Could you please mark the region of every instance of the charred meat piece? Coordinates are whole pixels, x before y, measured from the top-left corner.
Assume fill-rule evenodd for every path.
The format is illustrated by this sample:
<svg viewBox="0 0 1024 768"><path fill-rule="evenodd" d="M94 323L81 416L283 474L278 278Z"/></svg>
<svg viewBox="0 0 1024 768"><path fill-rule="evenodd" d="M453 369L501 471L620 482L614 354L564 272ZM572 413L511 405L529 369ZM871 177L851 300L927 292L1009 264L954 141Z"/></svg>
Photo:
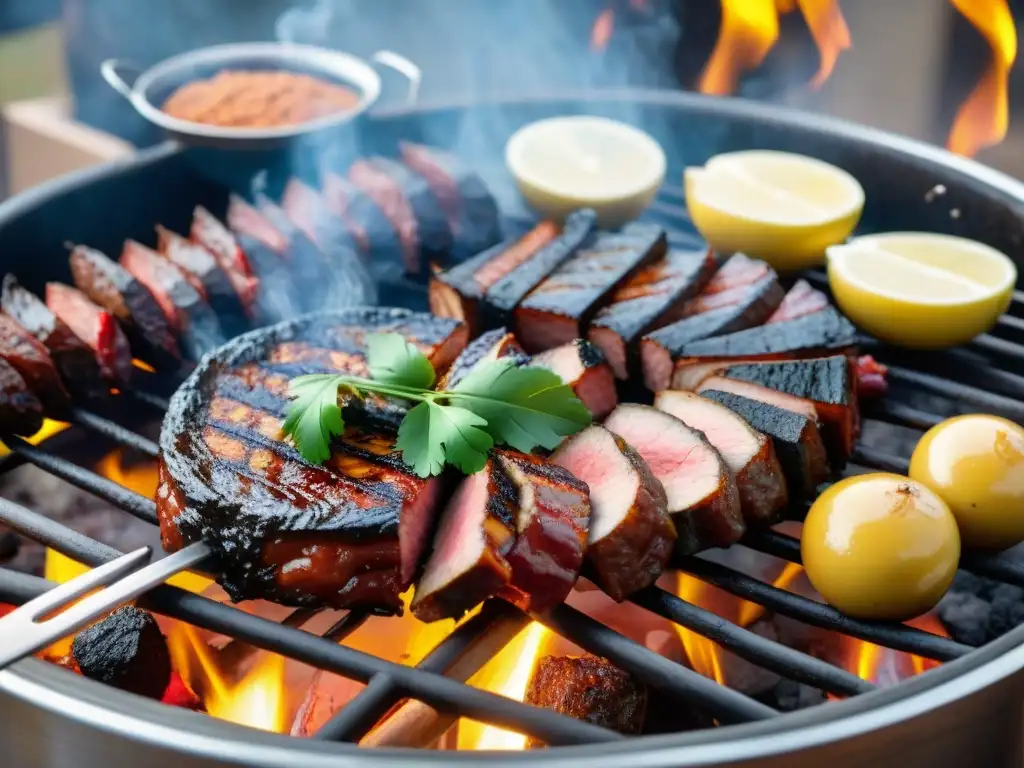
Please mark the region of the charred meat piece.
<svg viewBox="0 0 1024 768"><path fill-rule="evenodd" d="M612 295L609 303L596 314L587 337L602 350L618 379L627 379L636 362L635 345L643 335L680 319L685 302L698 293L712 276L717 265L712 252L707 249L688 251L672 249L658 262L636 273Z"/></svg>
<svg viewBox="0 0 1024 768"><path fill-rule="evenodd" d="M540 458L508 450L496 450L495 459L518 491L515 521L516 540L505 556L511 568L511 582L504 592L510 600L525 611L544 612L563 602L571 590L580 572L587 547L590 504L588 487L565 469Z"/></svg>
<svg viewBox="0 0 1024 768"><path fill-rule="evenodd" d="M247 313L251 316L253 312L253 305L259 292L259 280L254 274L249 259L230 230L207 210L198 205L194 211L190 234L191 240L209 251L230 281Z"/></svg>
<svg viewBox="0 0 1024 768"><path fill-rule="evenodd" d="M168 260L182 271L193 287L209 305L215 314L225 335L231 338L249 329L248 314L240 296L228 275L219 265L216 259L208 249L158 225L158 250Z"/></svg>
<svg viewBox="0 0 1024 768"><path fill-rule="evenodd" d="M308 238L319 246L323 245L318 233L323 222L332 218L340 224L340 218L331 213L319 192L293 176L286 185L281 200L281 207L293 225L299 228Z"/></svg>
<svg viewBox="0 0 1024 768"><path fill-rule="evenodd" d="M674 361L688 345L698 340L732 333L736 331L758 325L777 307L783 296L783 290L774 276L770 276L751 286L744 286L735 293L731 290L713 295L718 298L726 297L740 300L727 306L721 306L681 320L648 334L641 341L641 362L645 384L651 391L659 391L668 387L671 379Z"/></svg>
<svg viewBox="0 0 1024 768"><path fill-rule="evenodd" d="M133 240L127 240L121 255L120 264L150 292L162 310L172 330L177 334L186 357L192 360L197 360L210 350L224 343L226 339L216 315L210 306L189 282L181 270L156 252Z"/></svg>
<svg viewBox="0 0 1024 768"><path fill-rule="evenodd" d="M20 285L13 275L8 274L4 279L0 304L2 310L45 347L63 382L75 395L86 397L99 397L109 393L109 387L105 383L95 354L91 348L80 338L38 297Z"/></svg>
<svg viewBox="0 0 1024 768"><path fill-rule="evenodd" d="M70 257L70 265L75 284L91 300L109 312L122 324L131 343L147 357L147 361L155 366L170 365L182 357L172 330L158 302L143 284L123 267L96 250L82 246L75 246Z"/></svg>
<svg viewBox="0 0 1024 768"><path fill-rule="evenodd" d="M740 539L746 528L740 507L740 499L734 475L716 448L699 432L665 411L639 404L622 404L605 420L605 428L621 437L639 453L665 490L668 511L677 531L676 549L681 554L687 555L712 547L727 547Z"/></svg>
<svg viewBox="0 0 1024 768"><path fill-rule="evenodd" d="M691 316L723 307L736 305L745 297L750 286L761 283L768 278L776 278L775 273L766 262L750 258L740 252L728 259L714 274L698 296L686 302L682 310L683 316Z"/></svg>
<svg viewBox="0 0 1024 768"><path fill-rule="evenodd" d="M41 428L43 421L43 406L20 373L4 359L0 357L0 430L27 437L33 435Z"/></svg>
<svg viewBox="0 0 1024 768"><path fill-rule="evenodd" d="M656 226L633 223L616 232L598 234L595 239L555 270L528 295L515 310L515 333L528 352L535 353L569 342L584 335L594 315L616 289L640 269L665 255L668 240L663 229Z"/></svg>
<svg viewBox="0 0 1024 768"><path fill-rule="evenodd" d="M114 386L127 386L132 380L132 355L128 340L113 314L96 305L81 291L59 283L48 283L46 287L46 305L58 319L69 327L74 335L86 343L92 350L103 377Z"/></svg>
<svg viewBox="0 0 1024 768"><path fill-rule="evenodd" d="M887 367L878 362L870 355L863 355L856 358L853 364L857 378L857 395L865 397L878 397L884 395L888 390L888 383L886 377L888 373Z"/></svg>
<svg viewBox="0 0 1024 768"><path fill-rule="evenodd" d="M552 462L565 468L589 487L591 507L587 556L596 583L617 602L625 600L629 595L654 583L661 574L674 548L677 535L668 511L665 490L638 453L620 437L600 426L591 426L564 442L551 457Z"/></svg>
<svg viewBox="0 0 1024 768"><path fill-rule="evenodd" d="M435 388L439 390L451 389L464 379L477 367L496 360L508 357L513 358L522 364L528 363L529 358L520 347L515 337L504 328L500 328L486 332L468 344L461 354L455 360L446 374L439 378Z"/></svg>
<svg viewBox="0 0 1024 768"><path fill-rule="evenodd" d="M466 328L455 322L398 310L362 309L310 316L240 337L205 358L173 398L160 437L162 463L157 509L165 549L173 550L203 538L217 553L219 581L234 599L268 599L291 605L343 608L359 606L387 614L401 611L400 593L413 581L433 529L435 507L442 491L441 478L418 478L405 466L391 436L352 428L333 444L331 458L322 466L307 464L281 432L289 379L301 373L365 373L364 338L370 331L397 332L418 346L438 370L444 370L465 346Z"/></svg>
<svg viewBox="0 0 1024 768"><path fill-rule="evenodd" d="M84 676L129 692L159 701L169 686L172 671L170 653L165 639L152 615L132 605L127 605L118 609L99 622L78 633L72 642L72 655Z"/></svg>
<svg viewBox="0 0 1024 768"><path fill-rule="evenodd" d="M390 261L401 262L402 254L402 246L397 232L389 219L378 205L344 177L326 170L323 176L323 200L328 209L342 220L361 253L365 255L372 253Z"/></svg>
<svg viewBox="0 0 1024 768"><path fill-rule="evenodd" d="M438 149L401 141L399 147L403 163L426 180L445 216L453 239L452 254L456 261L461 261L496 244L501 239L501 226L497 204L481 178L458 157Z"/></svg>
<svg viewBox="0 0 1024 768"><path fill-rule="evenodd" d="M735 477L740 500L740 507L747 525L770 524L775 522L788 503L787 485L772 440L751 427L746 421L723 405L690 392L664 390L655 395L655 407L678 418L691 428L700 432L718 451Z"/></svg>
<svg viewBox="0 0 1024 768"><path fill-rule="evenodd" d="M825 294L815 289L806 281L802 279L797 281L787 293L782 302L773 314L766 320L767 324L789 321L819 312L830 306L828 298Z"/></svg>
<svg viewBox="0 0 1024 768"><path fill-rule="evenodd" d="M705 380L697 389L698 393L711 390L723 392L728 392L770 404L804 416L816 423L820 422L817 411L813 403L805 399L792 396L760 385L738 380L728 379L718 376L714 376Z"/></svg>
<svg viewBox="0 0 1024 768"><path fill-rule="evenodd" d="M639 734L645 721L648 695L646 686L629 674L602 658L588 655L583 657L561 656L544 656L538 663L527 686L525 702L534 706L541 707L627 735ZM544 745L532 739L530 749Z"/></svg>
<svg viewBox="0 0 1024 768"><path fill-rule="evenodd" d="M724 405L745 420L754 428L772 438L781 465L786 478L791 499L813 498L818 485L825 481L830 473L826 452L818 429L814 421L802 415L756 400L731 393L710 390L702 393L704 397Z"/></svg>
<svg viewBox="0 0 1024 768"><path fill-rule="evenodd" d="M518 266L529 260L555 239L558 232L557 228L552 222L542 222L520 238L507 240L448 270L431 276L429 284L430 310L437 315L466 321L473 336L483 329L483 301L486 291L495 283Z"/></svg>
<svg viewBox="0 0 1024 768"><path fill-rule="evenodd" d="M62 381L54 363L47 350L37 339L8 315L0 313L0 356L16 369L50 414L58 414L70 405L70 396Z"/></svg>
<svg viewBox="0 0 1024 768"><path fill-rule="evenodd" d="M571 386L576 395L596 419L602 419L618 405L618 395L614 376L600 351L591 343L582 339L578 339L570 343L542 353L532 358L530 364L546 368L560 376L565 383Z"/></svg>
<svg viewBox="0 0 1024 768"><path fill-rule="evenodd" d="M500 465L493 457L484 468L463 480L442 514L430 557L419 581L410 607L414 615L422 621L431 622L448 618L458 618L484 600L497 594L512 581L512 568L506 557L514 543L518 492Z"/></svg>

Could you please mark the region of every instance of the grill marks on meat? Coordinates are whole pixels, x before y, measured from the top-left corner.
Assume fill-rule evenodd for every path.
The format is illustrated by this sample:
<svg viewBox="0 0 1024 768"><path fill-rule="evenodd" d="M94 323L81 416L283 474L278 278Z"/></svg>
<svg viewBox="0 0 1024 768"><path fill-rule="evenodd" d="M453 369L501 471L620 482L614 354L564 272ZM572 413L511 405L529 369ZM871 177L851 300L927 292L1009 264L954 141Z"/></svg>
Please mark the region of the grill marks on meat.
<svg viewBox="0 0 1024 768"><path fill-rule="evenodd" d="M247 256L230 230L208 211L198 205L194 210L190 234L191 240L209 251L230 281L247 314L251 317L254 311L253 306L259 292L260 281L254 275Z"/></svg>
<svg viewBox="0 0 1024 768"><path fill-rule="evenodd" d="M132 380L132 355L128 340L113 314L96 305L81 291L59 283L48 283L46 287L46 304L50 310L93 350L102 375L114 386L124 386Z"/></svg>
<svg viewBox="0 0 1024 768"><path fill-rule="evenodd" d="M568 470L589 487L591 504L587 557L595 582L610 596L620 603L634 592L653 584L663 571L675 545L676 531L668 512L665 490L638 453L620 437L599 426L591 426L564 442L551 457L552 462Z"/></svg>
<svg viewBox="0 0 1024 768"><path fill-rule="evenodd" d="M766 322L768 324L788 321L816 313L825 309L830 306L828 298L825 294L815 289L806 281L802 279L797 281L787 293L782 302Z"/></svg>
<svg viewBox="0 0 1024 768"><path fill-rule="evenodd" d="M555 373L568 385L596 419L602 419L618 405L618 396L614 376L599 350L591 343L581 338L567 344L544 352L534 357L530 364L548 369Z"/></svg>
<svg viewBox="0 0 1024 768"><path fill-rule="evenodd" d="M775 273L766 262L750 258L740 252L731 257L718 269L698 296L685 303L682 311L684 316L689 316L738 303L746 293L746 289L769 278L776 278Z"/></svg>
<svg viewBox="0 0 1024 768"><path fill-rule="evenodd" d="M4 430L26 437L33 435L41 428L43 421L43 409L42 404L18 371L5 360L0 357L0 423Z"/></svg>
<svg viewBox="0 0 1024 768"><path fill-rule="evenodd" d="M45 347L31 334L6 314L0 314L0 356L18 372L49 412L59 414L70 405L70 397L52 360Z"/></svg>
<svg viewBox="0 0 1024 768"><path fill-rule="evenodd" d="M622 438L637 451L665 490L668 510L677 532L676 550L686 556L711 547L727 547L740 539L746 528L740 508L740 499L734 475L718 451L701 432L691 428L671 414L645 405L622 404L605 420L605 427Z"/></svg>
<svg viewBox="0 0 1024 768"><path fill-rule="evenodd" d="M636 353L634 346L643 335L679 319L685 302L700 291L711 277L717 265L711 250L687 251L672 249L661 261L636 273L612 295L610 302L596 314L587 337L602 350L618 379L626 379L634 366Z"/></svg>
<svg viewBox="0 0 1024 768"><path fill-rule="evenodd" d="M748 525L766 525L775 522L788 503L788 493L785 478L771 439L753 428L737 414L720 404L690 392L664 390L655 396L655 407L679 419L689 427L700 432L718 451L735 477L743 516Z"/></svg>
<svg viewBox="0 0 1024 768"><path fill-rule="evenodd" d="M633 223L614 233L601 233L589 244L556 269L518 305L514 313L516 334L527 351L534 353L570 342L584 335L593 316L617 287L646 265L663 257L667 248L667 238L663 229L656 226Z"/></svg>

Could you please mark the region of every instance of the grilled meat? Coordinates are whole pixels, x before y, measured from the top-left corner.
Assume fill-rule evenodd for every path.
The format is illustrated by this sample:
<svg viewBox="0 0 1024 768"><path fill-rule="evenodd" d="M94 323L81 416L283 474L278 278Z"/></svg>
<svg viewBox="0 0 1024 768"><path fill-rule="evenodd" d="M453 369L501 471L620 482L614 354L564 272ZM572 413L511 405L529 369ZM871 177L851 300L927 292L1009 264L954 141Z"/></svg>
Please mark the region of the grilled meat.
<svg viewBox="0 0 1024 768"><path fill-rule="evenodd" d="M375 202L344 177L326 170L323 175L323 200L328 209L342 220L361 253L365 255L372 253L385 260L402 263L402 246L398 233L389 219Z"/></svg>
<svg viewBox="0 0 1024 768"><path fill-rule="evenodd" d="M249 259L230 230L208 211L198 205L194 211L190 233L190 237L193 242L205 248L213 255L221 269L230 281L247 314L251 317L254 311L253 305L259 292L259 280L253 273Z"/></svg>
<svg viewBox="0 0 1024 768"><path fill-rule="evenodd" d="M169 684L171 677L171 660L167 643L152 615L132 605L126 605L76 635L72 643L71 653L79 669L84 676L129 692L160 701Z"/></svg>
<svg viewBox="0 0 1024 768"><path fill-rule="evenodd" d="M653 392L669 387L673 369L673 362L687 346L698 340L727 334L762 323L778 305L784 294L775 276L769 276L757 283L711 295L719 304L727 299L731 303L685 318L646 335L641 342L641 361L645 385Z"/></svg>
<svg viewBox="0 0 1024 768"><path fill-rule="evenodd" d="M596 314L588 333L589 340L598 346L604 354L617 378L627 379L636 362L635 345L643 335L679 319L685 302L699 292L711 277L717 265L712 252L707 249L688 251L671 249L662 260L636 273L612 295L609 303Z"/></svg>
<svg viewBox="0 0 1024 768"><path fill-rule="evenodd" d="M483 327L483 300L487 290L506 275L541 251L557 237L557 228L552 222L542 222L520 238L507 240L448 270L431 276L429 286L430 309L435 315L460 319L468 324L472 335L476 335Z"/></svg>
<svg viewBox="0 0 1024 768"><path fill-rule="evenodd" d="M665 490L638 453L620 437L600 426L591 426L564 442L551 457L552 462L565 468L589 487L591 507L587 556L596 583L612 598L621 602L634 592L653 584L661 574L674 548L677 534L668 512Z"/></svg>
<svg viewBox="0 0 1024 768"><path fill-rule="evenodd" d="M298 227L309 239L322 248L324 244L321 240L321 227L328 222L336 222L343 227L341 219L332 213L318 191L294 176L286 184L281 200L281 207L294 226Z"/></svg>
<svg viewBox="0 0 1024 768"><path fill-rule="evenodd" d="M403 163L426 180L445 216L453 239L452 254L456 261L461 261L494 245L501 239L501 225L497 204L481 178L458 157L438 149L401 141L399 147Z"/></svg>
<svg viewBox="0 0 1024 768"><path fill-rule="evenodd" d="M529 358L523 351L513 335L503 328L486 332L470 343L466 347L443 376L439 378L435 388L440 391L453 388L479 366L500 359L508 357L514 358L522 364L528 363Z"/></svg>
<svg viewBox="0 0 1024 768"><path fill-rule="evenodd" d="M448 618L459 618L466 612L509 585L512 579L512 568L506 557L515 541L514 529L516 518L517 490L496 459L491 458L484 468L463 480L442 514L430 557L419 581L410 607L414 615L422 621L430 622Z"/></svg>
<svg viewBox="0 0 1024 768"><path fill-rule="evenodd" d="M496 450L495 459L516 488L518 496L515 520L516 541L505 556L511 568L511 581L505 591L506 597L525 611L544 612L564 601L575 583L581 569L587 545L590 505L588 487L565 469L536 457L508 450Z"/></svg>
<svg viewBox="0 0 1024 768"><path fill-rule="evenodd" d="M535 353L569 342L584 335L593 316L615 290L639 270L664 256L667 248L667 239L663 229L656 226L633 223L616 232L598 234L594 240L555 270L524 298L515 311L515 334L528 352Z"/></svg>
<svg viewBox="0 0 1024 768"><path fill-rule="evenodd" d="M644 684L604 659L588 655L582 657L560 656L546 656L540 659L527 686L525 702L534 706L546 708L627 735L639 734L643 726L647 707L648 692ZM529 746L535 748L544 745L532 739Z"/></svg>
<svg viewBox="0 0 1024 768"><path fill-rule="evenodd" d="M750 382L729 379L718 376L714 376L705 380L697 389L698 394L710 390L729 392L766 403L800 414L817 423L819 422L817 410L812 402Z"/></svg>
<svg viewBox="0 0 1024 768"><path fill-rule="evenodd" d="M560 376L573 390L576 395L596 419L604 418L619 403L614 376L599 350L591 343L582 339L578 339L570 343L544 352L534 357L530 364L546 368Z"/></svg>
<svg viewBox="0 0 1024 768"><path fill-rule="evenodd" d="M830 306L828 298L825 294L815 289L806 281L802 279L797 281L787 293L782 302L766 322L768 324L788 321L816 313Z"/></svg>
<svg viewBox="0 0 1024 768"><path fill-rule="evenodd" d="M43 406L19 372L4 359L0 357L0 428L5 432L28 437L38 432L43 422Z"/></svg>
<svg viewBox="0 0 1024 768"><path fill-rule="evenodd" d="M189 282L181 270L156 252L132 240L126 240L119 263L151 293L163 312L172 330L177 334L186 357L196 361L207 352L225 342L226 338L216 315L210 306Z"/></svg>
<svg viewBox="0 0 1024 768"><path fill-rule="evenodd" d="M123 326L132 345L146 354L148 362L156 366L171 365L182 357L172 330L158 303L144 285L120 265L98 251L84 246L75 246L70 257L70 265L75 284L91 300L112 314Z"/></svg>
<svg viewBox="0 0 1024 768"><path fill-rule="evenodd" d="M863 355L858 357L853 361L853 365L857 379L856 391L858 396L865 397L880 397L888 391L888 383L886 378L888 371L887 367L878 362L870 355Z"/></svg>
<svg viewBox="0 0 1024 768"><path fill-rule="evenodd" d="M761 283L770 278L778 279L774 272L766 262L748 257L740 252L728 259L713 275L699 295L688 301L683 308L683 316L691 316L723 307L735 305L745 297L750 286Z"/></svg>
<svg viewBox="0 0 1024 768"><path fill-rule="evenodd" d="M702 393L704 397L724 405L745 420L754 428L772 438L781 466L786 477L790 498L813 498L818 485L828 478L830 471L824 446L815 422L803 415L766 403L731 393L710 390Z"/></svg>
<svg viewBox="0 0 1024 768"><path fill-rule="evenodd" d="M0 356L16 369L49 413L60 413L70 405L70 398L52 359L44 346L31 334L8 315L0 313Z"/></svg>
<svg viewBox="0 0 1024 768"><path fill-rule="evenodd" d="M700 432L718 451L735 477L743 516L748 525L769 524L775 522L788 503L787 485L772 440L752 427L737 414L720 404L690 392L664 390L656 394L654 403L655 407L678 418L691 428Z"/></svg>
<svg viewBox="0 0 1024 768"><path fill-rule="evenodd" d="M687 555L712 547L727 547L740 539L746 528L740 507L740 499L734 475L716 448L699 432L665 411L638 404L624 404L617 407L605 422L605 428L621 437L639 453L665 490L668 511L677 531L676 549L681 554Z"/></svg>
<svg viewBox="0 0 1024 768"><path fill-rule="evenodd" d="M265 598L292 605L343 607L364 606L387 614L402 610L399 595L412 582L432 531L435 505L442 491L440 478L421 479L408 470L394 446L394 438L368 430L351 429L333 444L333 456L321 467L306 463L281 433L289 378L302 373L366 373L363 339L371 331L394 331L415 342L437 369L444 371L466 343L466 329L457 323L398 310L363 309L309 316L240 337L206 358L174 396L160 438L162 466L157 508L165 548L172 550L203 538L217 553L219 580L235 600Z"/></svg>
<svg viewBox="0 0 1024 768"><path fill-rule="evenodd" d="M46 287L46 307L79 338L92 349L102 376L113 386L127 386L132 380L132 355L128 340L113 314L96 305L81 291L59 283L48 283Z"/></svg>
<svg viewBox="0 0 1024 768"><path fill-rule="evenodd" d="M95 354L89 346L72 331L70 327L54 314L41 299L20 285L13 275L8 274L4 279L0 304L4 313L9 316L44 346L57 369L63 382L75 395L85 397L98 397L108 394L109 388L105 383Z"/></svg>

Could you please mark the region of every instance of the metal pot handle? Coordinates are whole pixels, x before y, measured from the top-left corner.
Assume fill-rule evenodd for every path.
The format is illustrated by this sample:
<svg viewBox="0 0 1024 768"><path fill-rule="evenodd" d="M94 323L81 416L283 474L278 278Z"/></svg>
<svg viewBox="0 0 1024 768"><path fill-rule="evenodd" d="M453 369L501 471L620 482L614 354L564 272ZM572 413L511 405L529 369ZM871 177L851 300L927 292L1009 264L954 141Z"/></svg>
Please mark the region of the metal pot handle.
<svg viewBox="0 0 1024 768"><path fill-rule="evenodd" d="M390 68L398 72L406 78L409 82L406 99L407 105L414 105L417 100L422 77L422 70L413 62L400 54L387 50L382 50L375 53L370 57L371 61Z"/></svg>
<svg viewBox="0 0 1024 768"><path fill-rule="evenodd" d="M141 72L139 68L127 62L117 59L106 59L100 66L100 72L107 83L127 99L131 100L133 96L133 85L135 80ZM131 82L124 79L119 73L118 69L127 69L132 71Z"/></svg>

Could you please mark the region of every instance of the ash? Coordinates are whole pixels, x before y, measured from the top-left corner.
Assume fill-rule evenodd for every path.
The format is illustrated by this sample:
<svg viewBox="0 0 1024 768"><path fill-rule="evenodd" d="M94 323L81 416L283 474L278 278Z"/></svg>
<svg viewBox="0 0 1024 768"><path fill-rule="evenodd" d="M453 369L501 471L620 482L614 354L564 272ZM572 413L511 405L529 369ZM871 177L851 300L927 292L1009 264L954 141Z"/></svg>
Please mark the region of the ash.
<svg viewBox="0 0 1024 768"><path fill-rule="evenodd" d="M979 646L995 639L1024 622L1024 589L961 571L956 576L952 587L939 604L938 613L940 619L954 640L972 646Z"/></svg>

